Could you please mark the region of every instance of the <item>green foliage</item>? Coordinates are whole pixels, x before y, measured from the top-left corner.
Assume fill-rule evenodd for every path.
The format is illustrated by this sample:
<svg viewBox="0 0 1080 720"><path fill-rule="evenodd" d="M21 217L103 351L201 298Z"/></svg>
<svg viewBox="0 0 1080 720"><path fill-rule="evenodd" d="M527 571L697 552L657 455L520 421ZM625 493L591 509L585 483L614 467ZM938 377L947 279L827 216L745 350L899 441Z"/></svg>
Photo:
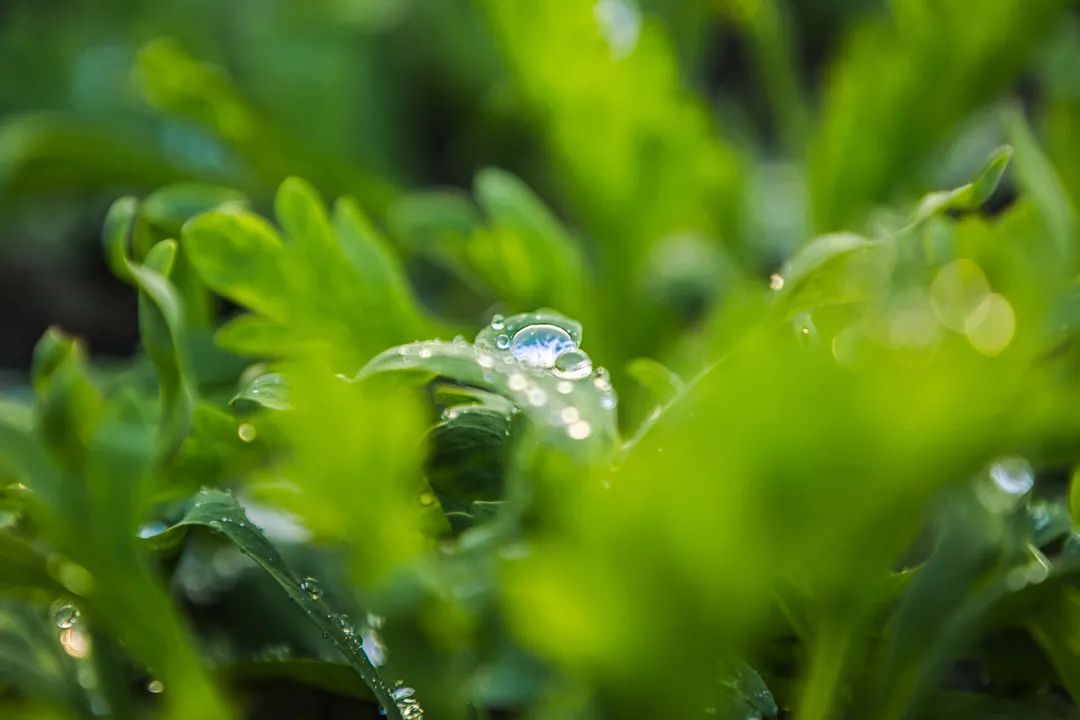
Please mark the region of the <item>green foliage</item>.
<svg viewBox="0 0 1080 720"><path fill-rule="evenodd" d="M1077 284L1080 20L1065 0L904 0L852 10L830 3L503 0L304 4L282 0L250 13L223 48L199 24L119 53L126 94L82 92L107 120L30 113L0 126L0 204L30 228L46 207L78 207L80 192L115 198L102 228L105 264L137 301L140 353L126 363L105 363L58 327L41 337L25 382L5 383L0 401L0 715L7 717L357 717L561 720L624 718L1075 718L1080 697L1080 288ZM394 105L420 78L470 99L468 131L445 151L472 188L416 188L410 105ZM743 41L762 96L705 95L711 31ZM171 19L225 17L221 8L83 11L142 36ZM804 22L839 36L818 93L799 65ZM372 83L387 67L403 73L390 90ZM17 29L38 11L7 9ZM348 117L366 129L351 146Z"/></svg>

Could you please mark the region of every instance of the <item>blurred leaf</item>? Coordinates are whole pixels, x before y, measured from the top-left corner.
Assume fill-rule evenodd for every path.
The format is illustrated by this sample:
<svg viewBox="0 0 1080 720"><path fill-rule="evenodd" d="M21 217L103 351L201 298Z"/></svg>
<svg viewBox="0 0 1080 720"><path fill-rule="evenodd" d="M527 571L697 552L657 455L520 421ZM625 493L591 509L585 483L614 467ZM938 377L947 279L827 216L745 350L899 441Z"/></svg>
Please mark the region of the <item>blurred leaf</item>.
<svg viewBox="0 0 1080 720"><path fill-rule="evenodd" d="M250 522L243 510L230 495L219 491L205 490L196 495L183 518L154 540L157 545L168 543L171 535L183 534L188 527L203 526L223 535L271 576L294 603L299 607L333 644L387 712L388 717L403 720L398 706L390 694L390 688L363 650L356 629L346 617L334 614L325 604L314 598L301 587L301 581L292 574L278 552L266 539L259 529Z"/></svg>
<svg viewBox="0 0 1080 720"><path fill-rule="evenodd" d="M288 387L283 377L277 373L265 373L256 377L243 387L230 401L230 405L242 411L253 406L259 406L273 410L285 410L289 408L288 399Z"/></svg>

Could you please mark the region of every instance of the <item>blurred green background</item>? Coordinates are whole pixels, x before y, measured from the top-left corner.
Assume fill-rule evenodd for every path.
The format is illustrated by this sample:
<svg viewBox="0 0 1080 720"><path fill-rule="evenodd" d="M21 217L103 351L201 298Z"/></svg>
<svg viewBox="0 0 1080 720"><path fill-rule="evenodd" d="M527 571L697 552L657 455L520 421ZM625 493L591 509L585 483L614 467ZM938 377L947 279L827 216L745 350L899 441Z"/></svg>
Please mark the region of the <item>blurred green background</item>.
<svg viewBox="0 0 1080 720"><path fill-rule="evenodd" d="M1080 688L1080 495L1071 476L1080 461L1080 252L1080 4L1063 0L187 0L0 1L0 717L375 718L393 680L397 715L407 719L413 690L430 718L599 720L609 718L1073 718ZM502 325L544 306L582 338L597 372L573 386L498 363Z"/></svg>

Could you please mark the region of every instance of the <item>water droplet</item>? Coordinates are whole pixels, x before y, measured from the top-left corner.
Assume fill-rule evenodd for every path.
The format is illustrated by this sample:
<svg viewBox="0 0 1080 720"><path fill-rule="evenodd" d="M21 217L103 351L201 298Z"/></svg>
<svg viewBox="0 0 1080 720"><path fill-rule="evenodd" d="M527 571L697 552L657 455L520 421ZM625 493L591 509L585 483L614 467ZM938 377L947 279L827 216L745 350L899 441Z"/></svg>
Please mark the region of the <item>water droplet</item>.
<svg viewBox="0 0 1080 720"><path fill-rule="evenodd" d="M769 286L771 290L778 291L784 288L785 280L783 276L777 273L772 273L769 278Z"/></svg>
<svg viewBox="0 0 1080 720"><path fill-rule="evenodd" d="M505 327L505 320L503 315L497 313L492 316L490 324L491 329L497 331L502 331Z"/></svg>
<svg viewBox="0 0 1080 720"><path fill-rule="evenodd" d="M502 334L496 337L495 342L496 346L500 349L507 349L510 345L511 341L508 335Z"/></svg>
<svg viewBox="0 0 1080 720"><path fill-rule="evenodd" d="M994 461L983 475L979 477L975 485L976 496L986 509L995 513L1006 513L1016 507L1032 488L1035 482L1034 471L1026 459L1019 457L1005 457Z"/></svg>
<svg viewBox="0 0 1080 720"><path fill-rule="evenodd" d="M419 502L421 506L428 507L434 505L436 500L435 496L429 492L424 492L419 495Z"/></svg>
<svg viewBox="0 0 1080 720"><path fill-rule="evenodd" d="M209 529L216 533L221 533L224 528L221 522L217 520L213 520L208 523Z"/></svg>
<svg viewBox="0 0 1080 720"><path fill-rule="evenodd" d="M80 618L81 613L77 608L70 604L61 604L54 612L53 616L56 626L61 629L68 629L74 627Z"/></svg>
<svg viewBox="0 0 1080 720"><path fill-rule="evenodd" d="M430 347L426 345L420 348L418 355L421 359L427 359L432 357L432 351Z"/></svg>
<svg viewBox="0 0 1080 720"><path fill-rule="evenodd" d="M550 324L542 323L527 326L517 331L514 335L509 346L512 355L521 362L534 367L553 368L558 356L568 350L577 348L569 334L563 328Z"/></svg>
<svg viewBox="0 0 1080 720"><path fill-rule="evenodd" d="M643 19L637 9L625 0L599 0L594 7L594 15L602 34L610 46L612 55L616 60L624 58L632 53L637 44Z"/></svg>
<svg viewBox="0 0 1080 720"><path fill-rule="evenodd" d="M508 388L514 391L520 391L524 390L528 383L524 375L517 373L513 373L508 380Z"/></svg>
<svg viewBox="0 0 1080 720"><path fill-rule="evenodd" d="M155 694L160 694L164 692L164 683L160 680L155 679L151 681L147 684L147 689L150 693Z"/></svg>
<svg viewBox="0 0 1080 720"><path fill-rule="evenodd" d="M478 352L476 356L477 363L483 368L488 369L493 368L495 364L495 358L490 354L486 352Z"/></svg>
<svg viewBox="0 0 1080 720"><path fill-rule="evenodd" d="M153 521L140 527L137 534L140 539L146 539L157 536L166 530L168 526L164 522L158 521Z"/></svg>
<svg viewBox="0 0 1080 720"><path fill-rule="evenodd" d="M352 638L355 634L355 629L348 615L344 614L332 615L331 620L341 631L346 638Z"/></svg>
<svg viewBox="0 0 1080 720"><path fill-rule="evenodd" d="M560 416L562 422L568 425L575 423L580 419L580 412L576 407L568 406L561 409Z"/></svg>
<svg viewBox="0 0 1080 720"><path fill-rule="evenodd" d="M323 588L317 579L309 576L301 580L299 584L300 590L306 594L311 600L319 600L323 594Z"/></svg>
<svg viewBox="0 0 1080 720"><path fill-rule="evenodd" d="M557 391L561 394L570 394L573 390L573 383L564 380L559 382L556 387Z"/></svg>
<svg viewBox="0 0 1080 720"><path fill-rule="evenodd" d="M593 370L591 358L583 351L577 348L572 348L562 352L555 358L553 366L553 374L557 377L570 380L578 380L589 376Z"/></svg>
<svg viewBox="0 0 1080 720"><path fill-rule="evenodd" d="M73 658L80 659L88 657L90 653L90 641L86 634L77 628L73 627L68 627L61 632L59 639L61 645L66 654Z"/></svg>
<svg viewBox="0 0 1080 720"><path fill-rule="evenodd" d="M602 396L599 401L601 407L608 410L614 409L617 405L617 398L613 393L609 393Z"/></svg>
<svg viewBox="0 0 1080 720"><path fill-rule="evenodd" d="M989 472L991 478L1000 489L1011 495L1023 495L1030 491L1034 484L1034 472L1031 465L1026 459L1019 457L1008 457L999 459L991 465Z"/></svg>
<svg viewBox="0 0 1080 720"><path fill-rule="evenodd" d="M579 440L587 439L591 433L591 425L585 420L579 420L567 426L567 433L572 439Z"/></svg>
<svg viewBox="0 0 1080 720"><path fill-rule="evenodd" d="M596 388L603 392L612 392L612 387L608 371L603 366L596 369L593 381Z"/></svg>
<svg viewBox="0 0 1080 720"><path fill-rule="evenodd" d="M238 428L238 435L241 441L248 443L252 442L256 437L256 429L251 423L242 423Z"/></svg>
<svg viewBox="0 0 1080 720"><path fill-rule="evenodd" d="M528 390L526 394L528 402L533 406L540 407L544 405L547 401L547 393L543 390L537 387L533 387Z"/></svg>

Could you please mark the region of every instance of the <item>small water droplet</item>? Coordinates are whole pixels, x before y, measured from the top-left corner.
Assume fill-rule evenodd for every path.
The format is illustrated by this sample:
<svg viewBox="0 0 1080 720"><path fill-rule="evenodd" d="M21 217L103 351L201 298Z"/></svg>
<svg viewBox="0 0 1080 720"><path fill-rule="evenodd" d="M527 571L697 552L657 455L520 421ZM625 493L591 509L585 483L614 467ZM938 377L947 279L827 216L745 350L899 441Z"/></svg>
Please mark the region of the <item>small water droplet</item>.
<svg viewBox="0 0 1080 720"><path fill-rule="evenodd" d="M577 347L570 335L562 328L555 325L541 323L527 326L517 331L514 335L509 346L512 355L521 362L534 367L553 368L557 358L560 354Z"/></svg>
<svg viewBox="0 0 1080 720"><path fill-rule="evenodd" d="M603 367L596 368L596 371L593 380L595 387L604 393L613 391L608 371Z"/></svg>
<svg viewBox="0 0 1080 720"><path fill-rule="evenodd" d="M251 423L241 423L238 428L238 435L241 441L248 443L252 442L256 437L256 429Z"/></svg>
<svg viewBox="0 0 1080 720"><path fill-rule="evenodd" d="M567 433L572 439L579 440L587 439L591 433L591 425L585 420L579 420L567 426Z"/></svg>
<svg viewBox="0 0 1080 720"><path fill-rule="evenodd" d="M493 368L495 364L495 358L490 354L486 352L478 352L476 356L477 363L483 368L488 369Z"/></svg>
<svg viewBox="0 0 1080 720"><path fill-rule="evenodd" d="M524 390L528 383L524 375L517 373L513 373L508 380L508 386L510 390L516 391L520 391Z"/></svg>
<svg viewBox="0 0 1080 720"><path fill-rule="evenodd" d="M491 329L497 331L503 330L505 326L504 316L500 314L493 314L490 324Z"/></svg>
<svg viewBox="0 0 1080 720"><path fill-rule="evenodd" d="M299 584L300 590L306 594L311 600L319 600L323 594L323 588L317 579L309 576L301 580Z"/></svg>
<svg viewBox="0 0 1080 720"><path fill-rule="evenodd" d="M612 393L607 393L600 398L599 402L601 407L608 410L614 409L617 405L617 397Z"/></svg>
<svg viewBox="0 0 1080 720"><path fill-rule="evenodd" d="M778 291L784 288L785 280L783 276L777 273L772 273L769 278L769 286L771 290Z"/></svg>
<svg viewBox="0 0 1080 720"><path fill-rule="evenodd" d="M160 694L164 692L164 683L160 680L155 679L150 681L147 685L147 689L150 693L155 694Z"/></svg>
<svg viewBox="0 0 1080 720"><path fill-rule="evenodd" d="M433 353L430 346L425 345L420 349L418 354L420 358L425 359L431 358Z"/></svg>
<svg viewBox="0 0 1080 720"><path fill-rule="evenodd" d="M54 611L53 616L56 626L61 629L68 629L74 627L80 618L81 612L74 606L66 603L61 605Z"/></svg>
<svg viewBox="0 0 1080 720"><path fill-rule="evenodd" d="M219 533L223 532L224 527L220 521L216 520L211 520L208 524L209 529L215 533Z"/></svg>
<svg viewBox="0 0 1080 720"><path fill-rule="evenodd" d="M428 507L434 505L436 500L435 496L429 492L424 492L419 495L419 502L421 506Z"/></svg>
<svg viewBox="0 0 1080 720"><path fill-rule="evenodd" d="M567 406L560 411L560 417L563 422L568 425L575 423L580 419L580 413L577 407Z"/></svg>
<svg viewBox="0 0 1080 720"><path fill-rule="evenodd" d="M561 394L570 394L573 390L573 385L571 382L563 380L558 383L556 387L557 391Z"/></svg>
<svg viewBox="0 0 1080 720"><path fill-rule="evenodd" d="M543 390L537 387L533 387L528 390L526 394L528 402L535 407L542 407L547 401L547 393Z"/></svg>
<svg viewBox="0 0 1080 720"><path fill-rule="evenodd" d="M497 336L495 340L496 347L503 349L507 349L510 345L511 341L508 335L503 334Z"/></svg>
<svg viewBox="0 0 1080 720"><path fill-rule="evenodd" d="M569 380L578 380L589 376L593 370L591 358L583 351L577 348L571 348L560 353L555 359L553 367L553 374L557 377Z"/></svg>
<svg viewBox="0 0 1080 720"><path fill-rule="evenodd" d="M160 534L166 530L168 526L164 522L158 521L153 521L140 527L137 534L140 539L147 539Z"/></svg>

